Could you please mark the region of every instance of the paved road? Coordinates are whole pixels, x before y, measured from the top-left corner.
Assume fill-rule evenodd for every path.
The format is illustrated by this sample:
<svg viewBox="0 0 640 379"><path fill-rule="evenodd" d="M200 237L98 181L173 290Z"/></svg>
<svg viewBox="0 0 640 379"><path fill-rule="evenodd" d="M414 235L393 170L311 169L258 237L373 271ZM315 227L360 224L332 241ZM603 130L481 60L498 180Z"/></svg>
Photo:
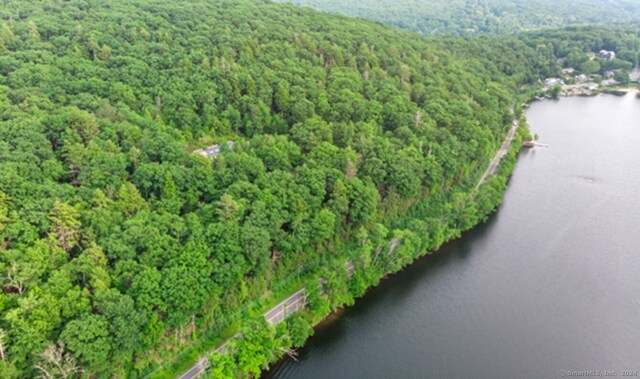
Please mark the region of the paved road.
<svg viewBox="0 0 640 379"><path fill-rule="evenodd" d="M291 314L296 312L301 309L306 305L306 292L304 288L303 288L292 295L270 310L264 314L264 316L268 323L272 325L282 322L285 318Z"/></svg>
<svg viewBox="0 0 640 379"><path fill-rule="evenodd" d="M298 291L265 313L264 316L268 323L272 325L280 323L288 316L296 312L305 307L306 303L306 290L303 288ZM519 124L515 119L513 125L508 133L500 149L496 154L476 186L477 190L490 176L494 175L503 156L507 153L514 138ZM207 358L202 358L197 364L177 378L180 379L192 379L202 374L207 369ZM355 269L352 262L347 262L345 267L349 276L353 275ZM389 245L390 251L395 250L401 241L392 240ZM227 352L226 343L215 350L218 352ZM320 279L321 284L324 284L324 279Z"/></svg>
<svg viewBox="0 0 640 379"><path fill-rule="evenodd" d="M280 323L288 316L302 309L306 306L306 290L304 287L265 313L264 316L267 322L272 325ZM208 359L203 357L193 366L176 379L192 379L197 377L204 373L208 365ZM242 334L236 334L215 350L217 353L224 353L228 351L228 343L235 338L242 338ZM348 261L345 265L348 275L352 276L355 271L355 268L352 262ZM322 277L319 282L323 284L327 282Z"/></svg>
<svg viewBox="0 0 640 379"><path fill-rule="evenodd" d="M477 184L475 188L477 189L486 182L488 178L496 173L498 167L501 160L507 153L515 136L519 123L517 120L514 120L513 124L506 137L500 149L496 154L490 163L490 164ZM512 114L513 112L513 106L512 108Z"/></svg>
<svg viewBox="0 0 640 379"><path fill-rule="evenodd" d="M303 288L298 291L265 313L264 316L268 323L272 325L280 323L288 316L296 312L305 307L306 303L306 290ZM500 149L496 154L476 186L477 190L490 176L494 175L503 156L506 155L514 138L519 124L517 120L514 120L512 127L508 133ZM200 375L206 370L207 364L207 360L203 357L199 362L179 377L178 379L192 379ZM355 270L352 262L346 262L345 267L349 276L352 276ZM391 253L400 243L400 241L392 240L389 246ZM215 350L218 352L227 352L226 343ZM326 281L321 278L320 281L323 285ZM514 111L513 106L511 111Z"/></svg>
<svg viewBox="0 0 640 379"><path fill-rule="evenodd" d="M268 323L272 325L280 323L288 316L305 307L306 303L306 292L304 288L301 289L265 313L264 316ZM197 377L204 373L208 364L208 360L205 358L201 358L197 363L179 377L177 379L192 379ZM228 351L228 343L235 338L241 338L242 334L238 334L232 337L214 351L220 353L224 353Z"/></svg>
<svg viewBox="0 0 640 379"><path fill-rule="evenodd" d="M203 374L207 367L207 359L203 358L199 360L197 364L192 367L187 371L177 378L180 379L191 379Z"/></svg>

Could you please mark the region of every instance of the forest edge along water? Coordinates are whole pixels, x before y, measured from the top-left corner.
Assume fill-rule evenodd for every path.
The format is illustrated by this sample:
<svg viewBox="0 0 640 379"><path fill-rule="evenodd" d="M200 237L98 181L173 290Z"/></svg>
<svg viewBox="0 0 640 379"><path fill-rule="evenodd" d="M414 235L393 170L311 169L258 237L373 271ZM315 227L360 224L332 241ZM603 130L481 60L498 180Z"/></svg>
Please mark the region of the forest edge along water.
<svg viewBox="0 0 640 379"><path fill-rule="evenodd" d="M583 370L596 370L620 373L640 369L637 353L640 337L633 325L640 315L640 302L632 295L639 291L640 262L633 257L640 249L640 245L634 225L640 224L640 199L633 195L640 183L636 168L640 161L636 147L640 140L640 108L634 92L622 97L603 95L593 98L572 98L534 103L526 114L531 128L550 149L522 150L502 206L489 220L441 248L438 253L421 259L397 275L391 276L329 322L320 325L300 353L297 363L286 358L263 375L268 378L385 377L426 377L493 378L514 377L553 378Z"/></svg>
<svg viewBox="0 0 640 379"><path fill-rule="evenodd" d="M488 167L478 181L475 187L475 191L488 180L491 176L495 175L502 160L510 150L517 131L521 121L515 115L514 109L516 102L511 106L510 111L513 117L513 121L500 147L489 163ZM302 309L306 304L306 295L305 288L301 288L289 297L263 314L270 326L284 321L286 317ZM201 357L195 364L181 374L177 379L192 379L200 376L205 373L209 363L207 357ZM221 353L226 352L226 347L234 338L242 338L242 334L237 334L232 337L224 341L221 345L214 349L214 352ZM341 308L328 315L318 323L315 327L319 327L327 321L333 319L343 309ZM355 273L355 268L352 262L349 261L344 265L349 277ZM400 242L394 238L389 244L389 251L392 252L399 246ZM286 306L290 304L295 304L294 309L288 310ZM324 284L325 280L321 277L320 284ZM390 276L396 273L389 273Z"/></svg>
<svg viewBox="0 0 640 379"><path fill-rule="evenodd" d="M161 0L77 2L6 0L0 8L0 243L0 378L7 379L66 376L175 379L204 357L210 363L205 375L214 378L259 377L265 367L304 345L315 325L334 310L349 307L387 274L397 272L486 220L501 202L522 141L531 139L524 127L516 130L513 146L483 186L473 190L511 127L514 90L524 99L561 95L557 87L586 79L585 89L624 85L637 61L640 37L634 25L616 25L621 12L614 12L603 24L565 27L576 20L565 19L555 30L547 22L534 22L535 30L481 37L456 38L458 30L470 28L459 16L446 25L447 37L428 37L376 22L284 4L247 0ZM618 173L619 164L605 172L577 172L571 180L603 190L601 178ZM469 347L483 336L472 337L493 324L479 315L463 324ZM413 354L398 348L380 355L377 363L397 364ZM626 150L600 136L596 156ZM457 339L448 337L430 357L448 351L459 360L463 350L446 348ZM402 324L418 334L433 330L407 319ZM608 197L580 205L578 212L607 204ZM556 15L557 5L538 4L529 8ZM392 319L377 329L374 336L397 330ZM408 368L384 369L372 375L396 376ZM468 275L449 285L454 291L476 276ZM425 351L411 334L403 339ZM492 273L508 284L509 274ZM611 9L598 3L597 14ZM393 315L404 315L398 302ZM455 298L477 293L471 288ZM478 311L464 303L464 313ZM537 158L551 156L536 149Z"/></svg>

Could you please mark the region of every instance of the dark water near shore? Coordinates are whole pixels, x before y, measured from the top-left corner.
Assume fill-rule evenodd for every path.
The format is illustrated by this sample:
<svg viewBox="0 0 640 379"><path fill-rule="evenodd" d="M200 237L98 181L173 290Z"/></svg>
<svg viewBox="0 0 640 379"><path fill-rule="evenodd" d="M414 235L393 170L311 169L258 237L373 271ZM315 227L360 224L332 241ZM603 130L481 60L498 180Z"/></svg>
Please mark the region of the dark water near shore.
<svg viewBox="0 0 640 379"><path fill-rule="evenodd" d="M640 101L631 93L625 97L570 98L533 104L527 115L531 128L549 148L523 150L501 207L488 222L386 281L317 332L300 352L299 361L285 360L264 376L274 378L558 378L570 370L598 370L603 371L640 370Z"/></svg>

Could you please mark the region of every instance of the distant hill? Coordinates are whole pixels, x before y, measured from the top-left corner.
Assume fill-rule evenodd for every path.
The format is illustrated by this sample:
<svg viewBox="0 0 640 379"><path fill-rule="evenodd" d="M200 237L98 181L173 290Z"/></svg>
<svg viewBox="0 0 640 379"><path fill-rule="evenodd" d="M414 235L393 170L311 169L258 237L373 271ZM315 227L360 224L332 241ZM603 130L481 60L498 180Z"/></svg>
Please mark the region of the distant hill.
<svg viewBox="0 0 640 379"><path fill-rule="evenodd" d="M528 1L513 0L276 0L289 2L299 5L309 6L320 10L367 18L427 35L465 35L488 34L507 34L546 27L559 27L580 24L601 24L605 25L640 22L640 1L630 0L535 0Z"/></svg>

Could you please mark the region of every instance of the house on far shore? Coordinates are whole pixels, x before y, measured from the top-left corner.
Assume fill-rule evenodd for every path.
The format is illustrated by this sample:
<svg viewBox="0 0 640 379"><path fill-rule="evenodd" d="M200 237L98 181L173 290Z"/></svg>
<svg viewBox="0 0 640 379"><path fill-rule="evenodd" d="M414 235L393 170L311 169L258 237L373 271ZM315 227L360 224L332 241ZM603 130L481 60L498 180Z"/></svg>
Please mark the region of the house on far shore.
<svg viewBox="0 0 640 379"><path fill-rule="evenodd" d="M195 150L192 152L207 157L212 158L212 159L217 157L221 150L221 146L217 144L204 148ZM226 144L229 149L231 149L234 147L235 143L234 141L227 141Z"/></svg>
<svg viewBox="0 0 640 379"><path fill-rule="evenodd" d="M558 78L548 78L544 80L544 83L545 87L549 87L559 85L564 85L564 81Z"/></svg>
<svg viewBox="0 0 640 379"><path fill-rule="evenodd" d="M610 79L614 77L615 76L615 72L613 71L606 71L603 73L603 77L607 79Z"/></svg>
<svg viewBox="0 0 640 379"><path fill-rule="evenodd" d="M609 51L602 49L598 54L599 57L608 61L609 61L613 60L616 56L616 53L613 51Z"/></svg>
<svg viewBox="0 0 640 379"><path fill-rule="evenodd" d="M584 82L588 80L588 79L587 75L583 74L582 74L575 76L576 83L577 82Z"/></svg>
<svg viewBox="0 0 640 379"><path fill-rule="evenodd" d="M615 86L620 84L619 82L613 79L608 79L601 82L601 86Z"/></svg>
<svg viewBox="0 0 640 379"><path fill-rule="evenodd" d="M592 82L588 82L586 83L582 83L580 86L581 88L592 91L598 88L600 86L596 83Z"/></svg>
<svg viewBox="0 0 640 379"><path fill-rule="evenodd" d="M574 73L575 69L571 67L570 67L563 69L561 72L561 74L566 75L570 75Z"/></svg>

